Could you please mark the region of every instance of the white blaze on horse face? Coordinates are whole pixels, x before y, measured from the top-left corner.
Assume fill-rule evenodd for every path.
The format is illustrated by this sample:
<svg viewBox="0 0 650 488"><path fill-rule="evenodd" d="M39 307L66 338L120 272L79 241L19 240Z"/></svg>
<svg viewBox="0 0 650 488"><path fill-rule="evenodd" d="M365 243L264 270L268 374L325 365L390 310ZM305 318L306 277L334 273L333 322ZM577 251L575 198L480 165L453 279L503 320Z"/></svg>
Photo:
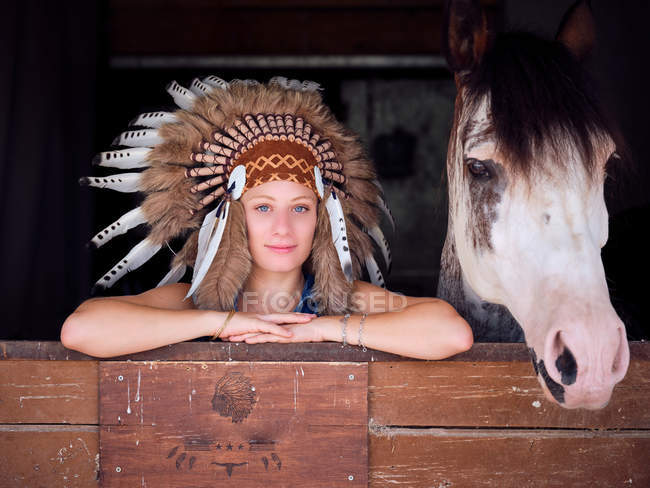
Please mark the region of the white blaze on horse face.
<svg viewBox="0 0 650 488"><path fill-rule="evenodd" d="M455 196L455 204L452 208L455 244L468 296L506 306L524 330L528 346L533 348L543 370L552 381L542 382L548 397L554 381L561 393L552 395L566 407L600 408L608 402L614 385L623 378L630 360L624 326L611 305L599 249L607 242L608 217L603 194L604 178L588 176L576 150L567 155L572 161L562 165L549 161L538 161L535 166L546 169L532 174L529 181L511 171L498 153L494 141L484 138L477 140L472 134L486 134L487 117L480 113L472 122L472 130L456 153L456 169L450 190ZM490 180L477 181L464 166L468 159L491 160L499 170ZM603 147L598 168L601 172L610 147Z"/></svg>

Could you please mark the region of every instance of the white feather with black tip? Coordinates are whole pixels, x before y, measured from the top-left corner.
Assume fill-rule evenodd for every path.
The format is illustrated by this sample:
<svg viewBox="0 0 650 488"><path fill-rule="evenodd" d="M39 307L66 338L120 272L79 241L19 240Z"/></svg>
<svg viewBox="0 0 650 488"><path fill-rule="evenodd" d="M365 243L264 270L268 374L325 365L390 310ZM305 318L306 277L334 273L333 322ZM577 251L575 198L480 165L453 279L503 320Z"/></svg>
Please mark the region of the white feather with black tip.
<svg viewBox="0 0 650 488"><path fill-rule="evenodd" d="M148 159L151 149L146 147L139 147L120 150L102 152L95 156L92 161L93 165L108 167L112 167L120 169L128 169L146 167L150 166Z"/></svg>
<svg viewBox="0 0 650 488"><path fill-rule="evenodd" d="M225 90L229 89L229 83L224 80L223 79L213 75L203 78L202 82L214 88L217 88Z"/></svg>
<svg viewBox="0 0 650 488"><path fill-rule="evenodd" d="M160 287L169 284L177 283L184 275L186 271L186 265L182 262L174 266L169 271L157 285L156 287Z"/></svg>
<svg viewBox="0 0 650 488"><path fill-rule="evenodd" d="M190 86L190 90L198 97L202 97L206 95L212 91L212 87L204 83L198 78L194 78Z"/></svg>
<svg viewBox="0 0 650 488"><path fill-rule="evenodd" d="M174 113L161 111L151 112L143 113L134 119L130 121L129 126L139 126L151 128L158 128L167 123L174 123L178 121L178 119Z"/></svg>
<svg viewBox="0 0 650 488"><path fill-rule="evenodd" d="M217 252L223 236L229 213L230 205L230 201L222 201L216 209L216 214L219 221L213 234L210 238L204 255L199 265L195 267L192 280L192 284L185 298L186 299L193 295L200 285L208 271Z"/></svg>
<svg viewBox="0 0 650 488"><path fill-rule="evenodd" d="M365 256L365 262L368 273L370 279L372 284L385 288L385 282L382 274L377 263L372 255Z"/></svg>
<svg viewBox="0 0 650 488"><path fill-rule="evenodd" d="M175 81L173 81L167 85L166 90L172 97L177 106L185 110L191 110L192 107L197 98L197 96L189 90L179 84Z"/></svg>
<svg viewBox="0 0 650 488"><path fill-rule="evenodd" d="M392 261L390 247L382 232L378 226L373 226L366 231L372 238L380 248L389 273L392 265Z"/></svg>
<svg viewBox="0 0 650 488"><path fill-rule="evenodd" d="M194 265L193 274L193 280L198 271L207 251L208 245L213 234L217 219L217 212L219 209L219 205L205 216L199 232L197 254Z"/></svg>
<svg viewBox="0 0 650 488"><path fill-rule="evenodd" d="M338 255L342 270L347 280L351 283L354 279L352 270L353 270L348 238L347 233L344 213L340 201L333 189L326 201L325 205L328 212L332 236L332 240Z"/></svg>
<svg viewBox="0 0 650 488"><path fill-rule="evenodd" d="M90 244L98 248L116 236L124 234L129 230L137 226L147 222L141 207L136 207L122 216L97 234L90 242Z"/></svg>
<svg viewBox="0 0 650 488"><path fill-rule="evenodd" d="M113 146L144 147L153 147L163 142L163 138L159 134L157 129L142 129L138 130L132 130L123 132L114 139L112 143Z"/></svg>
<svg viewBox="0 0 650 488"><path fill-rule="evenodd" d="M95 286L99 288L109 288L127 273L136 269L153 257L161 248L161 244L156 244L146 238L132 248L130 252L97 282Z"/></svg>
<svg viewBox="0 0 650 488"><path fill-rule="evenodd" d="M207 247L199 261L198 250L193 274L192 283L190 289L185 297L185 299L193 295L200 285L208 271L215 257L222 239L227 222L231 203L230 200L222 200L215 210L214 218L218 219L218 223L213 233L208 234L208 240ZM239 199L243 191L246 181L246 172L245 165L237 165L230 174L228 182L228 192L231 198L235 200ZM206 224L206 232L214 226L211 217ZM204 230L202 226L199 236L199 249L201 246L201 234Z"/></svg>
<svg viewBox="0 0 650 488"><path fill-rule="evenodd" d="M139 186L142 175L142 173L122 173L105 177L97 177L93 176L80 178L79 182L81 185L100 188L103 188L126 193L135 192L139 191Z"/></svg>

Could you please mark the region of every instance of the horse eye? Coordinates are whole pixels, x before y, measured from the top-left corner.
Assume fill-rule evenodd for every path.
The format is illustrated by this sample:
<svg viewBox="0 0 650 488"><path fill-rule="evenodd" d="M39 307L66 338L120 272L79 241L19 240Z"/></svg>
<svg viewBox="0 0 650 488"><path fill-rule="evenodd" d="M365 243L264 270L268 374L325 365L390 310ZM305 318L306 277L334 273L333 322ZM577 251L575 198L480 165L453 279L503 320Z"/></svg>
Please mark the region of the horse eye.
<svg viewBox="0 0 650 488"><path fill-rule="evenodd" d="M490 178L491 174L484 162L472 158L467 160L466 163L469 170L472 175L477 178Z"/></svg>

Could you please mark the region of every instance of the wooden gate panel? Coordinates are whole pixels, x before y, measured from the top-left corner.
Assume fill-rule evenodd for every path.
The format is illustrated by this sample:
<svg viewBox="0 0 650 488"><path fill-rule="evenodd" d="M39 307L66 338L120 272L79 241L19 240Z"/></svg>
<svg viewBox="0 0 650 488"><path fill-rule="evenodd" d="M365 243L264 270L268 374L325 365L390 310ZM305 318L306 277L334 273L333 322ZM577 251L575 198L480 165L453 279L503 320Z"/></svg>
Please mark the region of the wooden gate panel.
<svg viewBox="0 0 650 488"><path fill-rule="evenodd" d="M103 486L161 486L166 485L209 486L229 480L240 486L305 486L364 486L367 481L367 365L362 363L163 362L103 362L100 366L100 443Z"/></svg>
<svg viewBox="0 0 650 488"><path fill-rule="evenodd" d="M97 424L98 416L98 361L2 360L0 364L0 423Z"/></svg>
<svg viewBox="0 0 650 488"><path fill-rule="evenodd" d="M370 434L370 487L392 486L417 487L425 486L448 487L456 486L487 487L569 487L576 488L650 486L649 452L650 448L650 431L598 432L576 431L535 431L412 429L379 429Z"/></svg>
<svg viewBox="0 0 650 488"><path fill-rule="evenodd" d="M650 395L650 360L632 359L626 378L615 387L611 402L606 408L597 411L564 409L546 400L530 362L517 361L509 362L393 362L371 363L369 373L369 415L374 423L383 425L412 426L576 428L650 428L650 409L646 406Z"/></svg>
<svg viewBox="0 0 650 488"><path fill-rule="evenodd" d="M20 488L79 487L97 487L99 483L99 447L97 426L24 425L0 425L0 486Z"/></svg>

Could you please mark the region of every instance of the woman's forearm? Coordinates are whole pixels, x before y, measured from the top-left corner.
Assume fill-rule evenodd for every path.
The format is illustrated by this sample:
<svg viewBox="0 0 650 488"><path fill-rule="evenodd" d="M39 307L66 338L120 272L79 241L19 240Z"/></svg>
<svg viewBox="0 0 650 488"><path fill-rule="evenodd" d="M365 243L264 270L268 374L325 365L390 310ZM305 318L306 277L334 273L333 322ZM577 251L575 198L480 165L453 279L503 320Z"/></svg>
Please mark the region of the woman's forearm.
<svg viewBox="0 0 650 488"><path fill-rule="evenodd" d="M194 309L180 310L163 309L131 303L111 298L103 298L86 301L72 314L66 319L61 332L61 340L65 347L98 357L109 357L138 352L213 334L226 317L226 313Z"/></svg>
<svg viewBox="0 0 650 488"><path fill-rule="evenodd" d="M442 359L467 350L472 346L473 340L471 329L465 320L461 318L453 308L445 302L437 300L409 306L399 311L387 312L367 315L362 326L362 342L366 347L409 357L424 359ZM342 342L342 325L340 316L322 317L324 340ZM346 328L347 344L359 345L359 334L362 315L355 314L349 317Z"/></svg>

